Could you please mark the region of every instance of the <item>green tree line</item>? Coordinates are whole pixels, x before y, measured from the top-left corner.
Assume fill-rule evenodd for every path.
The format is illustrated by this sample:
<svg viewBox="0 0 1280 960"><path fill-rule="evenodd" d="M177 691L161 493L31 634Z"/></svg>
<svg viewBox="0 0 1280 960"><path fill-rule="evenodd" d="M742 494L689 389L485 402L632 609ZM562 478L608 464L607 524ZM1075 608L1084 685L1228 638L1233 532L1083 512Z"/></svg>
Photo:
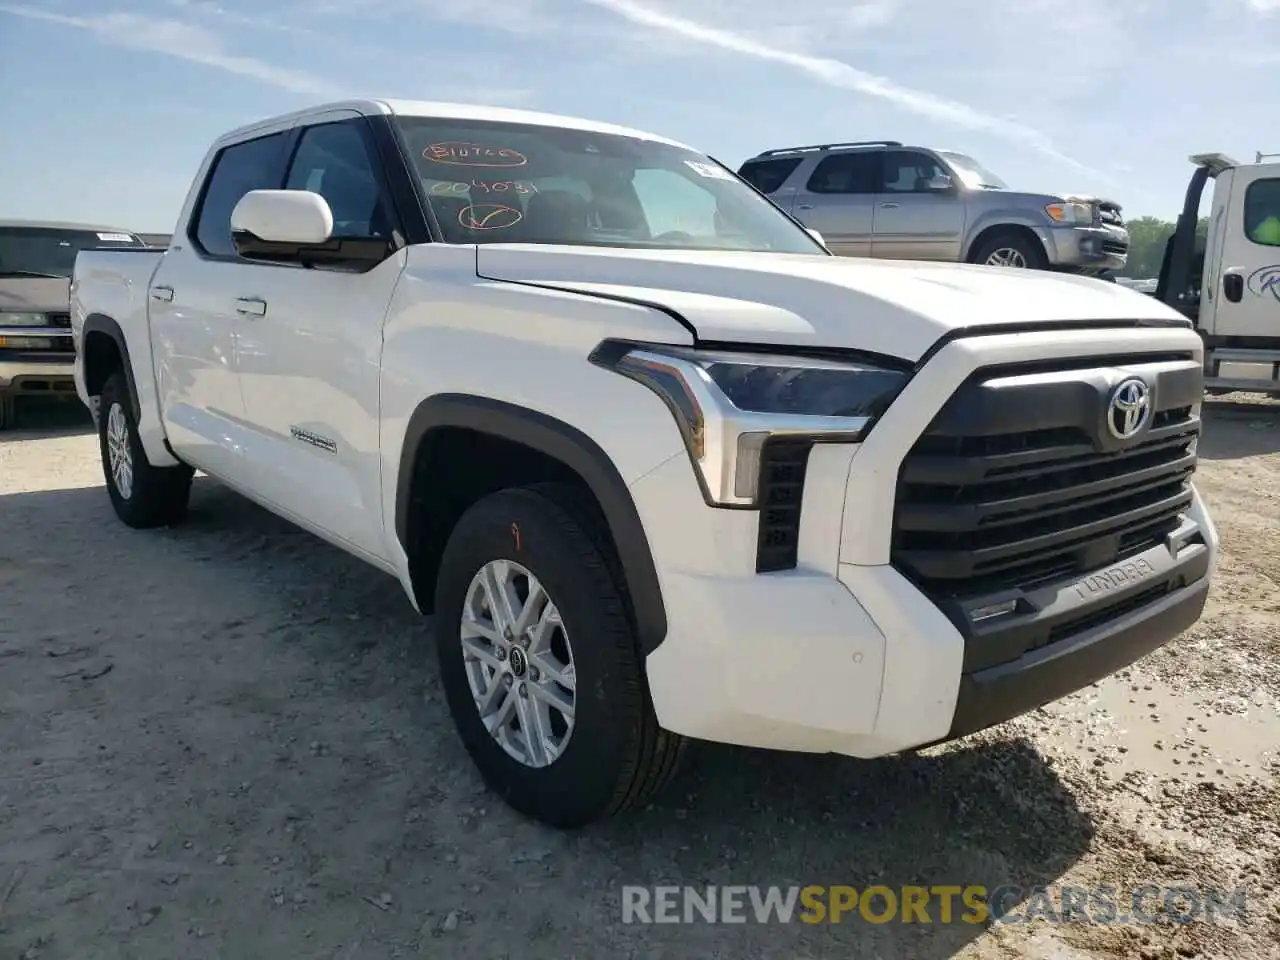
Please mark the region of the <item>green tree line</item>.
<svg viewBox="0 0 1280 960"><path fill-rule="evenodd" d="M1145 216L1127 221L1126 226L1130 239L1130 247L1126 268L1118 275L1138 279L1157 278L1167 241L1174 231L1174 223L1154 217ZM1208 225L1208 218L1200 218L1197 225L1197 244L1199 249L1203 249Z"/></svg>

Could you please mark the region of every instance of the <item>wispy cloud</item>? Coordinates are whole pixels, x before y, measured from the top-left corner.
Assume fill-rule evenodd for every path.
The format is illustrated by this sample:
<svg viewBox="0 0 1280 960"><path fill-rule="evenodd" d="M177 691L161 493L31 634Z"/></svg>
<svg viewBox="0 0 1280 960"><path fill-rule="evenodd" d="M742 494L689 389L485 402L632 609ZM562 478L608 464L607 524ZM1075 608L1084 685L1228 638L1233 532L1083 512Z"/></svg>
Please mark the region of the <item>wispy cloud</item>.
<svg viewBox="0 0 1280 960"><path fill-rule="evenodd" d="M1256 12L1263 13L1268 13L1276 11L1280 11L1280 0L1247 0L1248 6Z"/></svg>
<svg viewBox="0 0 1280 960"><path fill-rule="evenodd" d="M217 35L196 25L172 19L148 17L132 13L113 13L95 16L71 16L32 6L0 3L0 13L86 30L106 41L120 46L160 53L266 83L293 92L324 96L335 96L339 93L331 84L312 74L279 66L260 59L229 53Z"/></svg>
<svg viewBox="0 0 1280 960"><path fill-rule="evenodd" d="M629 0L585 0L641 26L660 31L687 41L790 67L828 85L884 100L917 114L972 130L983 131L1019 144L1066 165L1098 177L1105 176L1059 151L1044 133L1022 123L983 112L967 104L927 92L906 87L838 60L801 53L775 46L734 31L704 24ZM892 13L891 5L883 4L878 16L882 19Z"/></svg>

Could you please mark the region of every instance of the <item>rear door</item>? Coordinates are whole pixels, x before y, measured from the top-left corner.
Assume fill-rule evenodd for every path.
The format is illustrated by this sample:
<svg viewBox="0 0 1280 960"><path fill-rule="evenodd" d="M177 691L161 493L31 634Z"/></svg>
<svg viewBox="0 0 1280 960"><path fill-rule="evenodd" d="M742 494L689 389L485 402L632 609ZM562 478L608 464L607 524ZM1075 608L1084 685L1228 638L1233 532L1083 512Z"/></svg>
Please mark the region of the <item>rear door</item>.
<svg viewBox="0 0 1280 960"><path fill-rule="evenodd" d="M881 177L882 150L865 150L830 154L820 160L797 195L792 214L805 225L821 233L829 249L837 255L867 257L872 256L872 238L876 213L875 200Z"/></svg>
<svg viewBox="0 0 1280 960"><path fill-rule="evenodd" d="M949 172L938 160L923 152L911 150L891 150L885 152L883 185L876 201L872 255L878 258L956 261L960 260L966 207L962 195L954 183L945 190L930 185L938 178L951 176Z"/></svg>
<svg viewBox="0 0 1280 960"><path fill-rule="evenodd" d="M151 340L162 413L170 443L183 459L231 483L244 481L245 409L239 381L239 327L241 319L234 297L249 266L236 255L230 232L230 212L249 190L280 187L283 178L287 132L282 131L227 146L214 159L191 217L188 234L174 236L148 291Z"/></svg>
<svg viewBox="0 0 1280 960"><path fill-rule="evenodd" d="M1280 338L1280 165L1269 164L1255 167L1244 166L1233 169L1222 227L1221 257L1205 278L1204 298L1214 304L1212 328L1206 331L1218 336ZM1223 186L1220 180L1215 189Z"/></svg>

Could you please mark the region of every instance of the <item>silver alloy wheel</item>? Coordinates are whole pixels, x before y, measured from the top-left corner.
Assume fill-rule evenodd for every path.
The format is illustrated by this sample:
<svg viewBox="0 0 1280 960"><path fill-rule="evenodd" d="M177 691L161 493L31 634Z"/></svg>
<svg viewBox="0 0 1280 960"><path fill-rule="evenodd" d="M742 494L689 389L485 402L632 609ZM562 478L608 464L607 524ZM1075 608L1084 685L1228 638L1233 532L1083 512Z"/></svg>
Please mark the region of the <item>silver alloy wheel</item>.
<svg viewBox="0 0 1280 960"><path fill-rule="evenodd" d="M1029 266L1026 258L1022 252L1014 248L1006 247L994 250L985 261L985 265L1025 268Z"/></svg>
<svg viewBox="0 0 1280 960"><path fill-rule="evenodd" d="M572 735L576 702L576 673L569 638L556 605L530 570L513 561L496 559L486 564L471 580L464 603L460 630L466 674L478 713L488 732L509 755L524 765L537 768L549 766L562 754Z"/></svg>
<svg viewBox="0 0 1280 960"><path fill-rule="evenodd" d="M107 424L107 443L110 469L114 484L119 495L126 500L131 497L133 473L132 456L129 441L129 426L122 407L118 402L112 404L108 413Z"/></svg>

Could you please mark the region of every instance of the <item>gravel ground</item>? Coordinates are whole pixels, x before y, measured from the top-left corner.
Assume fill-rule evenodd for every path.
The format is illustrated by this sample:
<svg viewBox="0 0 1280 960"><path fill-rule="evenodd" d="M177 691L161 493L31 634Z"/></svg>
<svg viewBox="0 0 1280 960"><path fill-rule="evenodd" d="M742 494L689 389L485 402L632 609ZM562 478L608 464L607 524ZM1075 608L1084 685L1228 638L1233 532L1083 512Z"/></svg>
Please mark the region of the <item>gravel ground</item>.
<svg viewBox="0 0 1280 960"><path fill-rule="evenodd" d="M0 958L92 959L453 957L568 958L682 957L1079 958L1280 957L1280 406L1212 404L1208 410L1200 482L1222 532L1225 555L1206 618L1192 631L1123 674L1020 720L926 754L867 762L696 745L675 785L647 812L570 835L524 821L485 792L453 732L427 649L431 626L414 615L396 582L199 477L188 524L170 531L130 532L111 516L89 427L72 408L28 409L24 427L0 439ZM1126 891L1148 884L1248 888L1244 922L1140 925L1014 924L627 925L620 921L622 884L727 884L1113 884Z"/></svg>

